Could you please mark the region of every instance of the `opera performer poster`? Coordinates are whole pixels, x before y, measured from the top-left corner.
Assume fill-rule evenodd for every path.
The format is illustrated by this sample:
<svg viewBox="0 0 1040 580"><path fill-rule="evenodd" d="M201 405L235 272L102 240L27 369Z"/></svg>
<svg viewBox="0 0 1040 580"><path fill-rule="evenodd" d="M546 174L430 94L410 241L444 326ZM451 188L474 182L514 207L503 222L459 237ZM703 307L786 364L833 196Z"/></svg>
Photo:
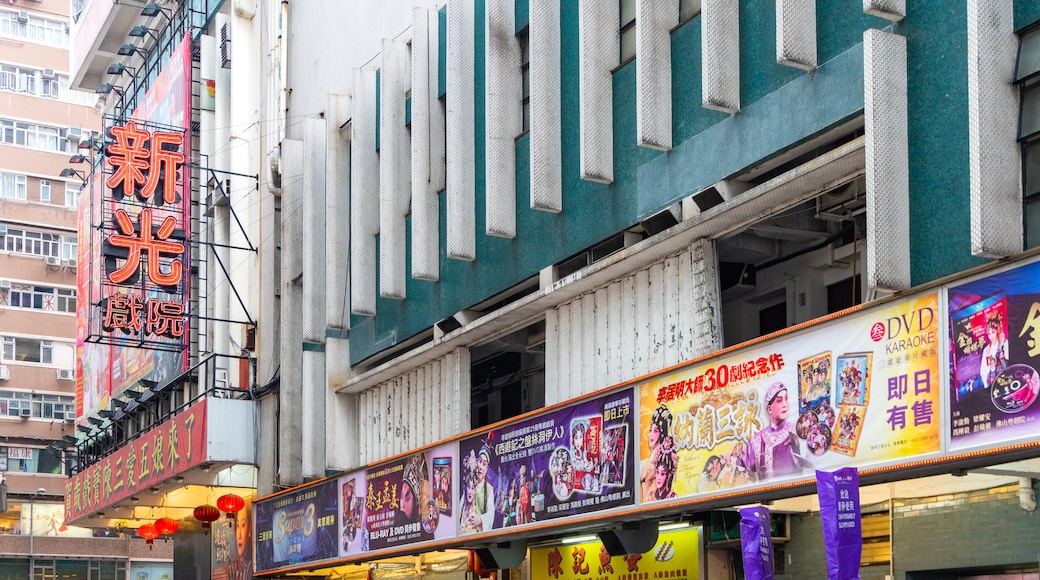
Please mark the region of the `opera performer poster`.
<svg viewBox="0 0 1040 580"><path fill-rule="evenodd" d="M1002 443L1036 435L1040 406L1037 401L1040 387L1040 262L1035 262L948 289L950 368L950 450Z"/></svg>
<svg viewBox="0 0 1040 580"><path fill-rule="evenodd" d="M634 407L633 393L630 388L559 409L460 441L458 478L461 491L456 506L459 535L479 533L634 504L634 445L632 440Z"/></svg>
<svg viewBox="0 0 1040 580"><path fill-rule="evenodd" d="M864 311L708 359L647 380L639 385L639 494L643 503L777 482L811 478L815 470L888 463L940 451L939 295L931 293Z"/></svg>

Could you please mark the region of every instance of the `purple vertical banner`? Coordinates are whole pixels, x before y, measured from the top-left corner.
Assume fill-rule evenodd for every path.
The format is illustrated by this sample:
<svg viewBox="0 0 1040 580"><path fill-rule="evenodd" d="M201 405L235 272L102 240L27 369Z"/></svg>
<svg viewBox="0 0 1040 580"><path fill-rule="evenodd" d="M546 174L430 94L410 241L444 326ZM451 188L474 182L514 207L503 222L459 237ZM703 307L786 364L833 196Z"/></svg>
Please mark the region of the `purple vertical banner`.
<svg viewBox="0 0 1040 580"><path fill-rule="evenodd" d="M859 573L862 550L862 540L858 470L854 467L845 467L832 472L816 471L817 486L827 563L827 576L829 580L859 580Z"/></svg>
<svg viewBox="0 0 1040 580"><path fill-rule="evenodd" d="M746 580L773 580L774 574L773 548L771 534L769 509L764 506L753 506L740 509L741 520L740 527L744 573Z"/></svg>

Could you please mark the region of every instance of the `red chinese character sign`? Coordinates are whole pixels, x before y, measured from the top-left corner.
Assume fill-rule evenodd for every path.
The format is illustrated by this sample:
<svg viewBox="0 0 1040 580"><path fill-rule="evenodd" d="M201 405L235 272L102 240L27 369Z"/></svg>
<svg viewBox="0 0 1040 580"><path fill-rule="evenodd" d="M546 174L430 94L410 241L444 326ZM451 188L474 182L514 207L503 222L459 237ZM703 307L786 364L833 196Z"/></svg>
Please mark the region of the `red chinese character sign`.
<svg viewBox="0 0 1040 580"><path fill-rule="evenodd" d="M187 35L173 52L135 110L126 117L105 117L104 146L90 186L81 198L80 243L80 310L78 314L79 368L77 375L77 416L82 419L108 406L108 400L144 378L161 384L181 373L186 367L191 260L190 227L191 91L191 40Z"/></svg>
<svg viewBox="0 0 1040 580"><path fill-rule="evenodd" d="M636 473L642 503L811 478L815 469L875 465L939 452L941 439L939 351L940 345L938 295L932 292L882 307L858 312L824 324L692 364L643 382L639 388L640 437L637 444L641 463Z"/></svg>
<svg viewBox="0 0 1040 580"><path fill-rule="evenodd" d="M133 121L110 128L111 142L106 149L106 161L110 168L105 184L111 195L110 224L105 232L105 284L108 289L103 304L103 331L146 340L167 339L175 342L185 335L184 279L187 247L182 222L185 218L179 176L185 162L184 133L143 129Z"/></svg>

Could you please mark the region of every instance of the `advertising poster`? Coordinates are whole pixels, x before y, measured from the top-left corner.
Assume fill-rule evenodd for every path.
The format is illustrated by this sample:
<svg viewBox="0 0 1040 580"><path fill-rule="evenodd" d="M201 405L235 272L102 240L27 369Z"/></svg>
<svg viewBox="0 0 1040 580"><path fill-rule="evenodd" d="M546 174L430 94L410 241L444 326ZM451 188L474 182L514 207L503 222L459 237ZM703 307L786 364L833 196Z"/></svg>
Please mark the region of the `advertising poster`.
<svg viewBox="0 0 1040 580"><path fill-rule="evenodd" d="M456 472L462 490L456 504L459 535L472 534L580 514L586 514L634 503L634 447L630 438L633 431L633 391L628 389L560 409L460 441L460 466Z"/></svg>
<svg viewBox="0 0 1040 580"><path fill-rule="evenodd" d="M304 488L255 504L255 566L257 572L334 558L338 555L336 536L338 528L337 480L328 480L317 485Z"/></svg>
<svg viewBox="0 0 1040 580"><path fill-rule="evenodd" d="M164 173L162 180L174 179L177 199L171 203L162 200L163 194L143 198L144 180L161 171L163 156L151 153L151 144L143 151L121 151L128 158L144 157L145 171L129 183L136 184L139 195L118 193L110 184L125 163L115 153L124 145L144 146L144 136L115 147L107 146L104 176L109 181L98 184L105 206L97 222L104 226L105 241L97 246L98 255L94 259L102 262L101 275L105 281L94 301L112 300L121 305L110 309L102 306L94 322L93 334L107 336L110 381L107 393L115 397L144 378L163 385L186 368L188 333L164 332L149 333L148 329L168 319L171 326L188 310L189 296L188 285L183 278L171 287L157 283L155 274L173 272L171 260L179 258L184 272L190 270L190 256L187 250L178 256L160 249L160 245L170 240L181 243L190 237L191 195L188 169L182 165L171 177ZM185 136L180 152L190 159L191 55L191 38L186 36L176 48L127 122L135 122L141 130L171 132ZM110 277L129 262L127 250L112 243L114 237L128 237L145 246L140 252L141 274L124 284L115 282ZM147 242L140 232L146 215L158 232ZM126 348L138 336L163 345ZM152 253L161 255L163 267L151 268ZM165 234L165 218L173 217L175 230ZM124 211L130 221L120 226L117 214ZM90 389L84 378L84 395L90 395ZM112 140L114 125L105 129ZM159 301L163 306L156 308L150 305ZM108 400L101 399L101 409ZM122 323L112 327L114 320ZM175 311L181 305L181 315Z"/></svg>
<svg viewBox="0 0 1040 580"><path fill-rule="evenodd" d="M345 556L432 540L454 538L456 534L451 502L455 487L452 480L453 469L457 461L454 444L446 444L407 456L371 469L346 475L337 480L340 509L340 555Z"/></svg>
<svg viewBox="0 0 1040 580"><path fill-rule="evenodd" d="M940 451L940 399L938 294L932 293L850 315L828 323L734 351L656 377L639 385L640 434L638 438L640 498L644 503L781 481L811 478L814 470L885 463Z"/></svg>
<svg viewBox="0 0 1040 580"><path fill-rule="evenodd" d="M237 513L235 518L223 518L211 524L211 580L247 580L252 578L252 511L251 502L247 501L244 509Z"/></svg>
<svg viewBox="0 0 1040 580"><path fill-rule="evenodd" d="M87 190L81 193L77 209L78 226L77 265L76 358L78 362L76 373L76 418L85 423L85 416L95 415L97 411L108 406L111 385L109 369L110 347L87 340L89 336L100 332L100 308L94 304L101 295L101 231L91 225L101 224L102 185L102 172L94 172Z"/></svg>
<svg viewBox="0 0 1040 580"><path fill-rule="evenodd" d="M92 537L92 529L73 526L66 526L62 531L62 525L65 520L64 504L35 503L31 505L24 501L21 505L20 518L20 534L29 535L30 531L30 517L33 522L31 527L33 536L73 537L86 538Z"/></svg>
<svg viewBox="0 0 1040 580"><path fill-rule="evenodd" d="M664 579L685 580L698 580L701 576L701 556L702 544L700 527L680 530L660 532L658 541L652 549L646 553L622 556L610 556L601 542L595 541L530 550L530 572L532 580L648 580Z"/></svg>
<svg viewBox="0 0 1040 580"><path fill-rule="evenodd" d="M948 289L948 300L950 339L950 393L951 450L1001 443L1025 437L1035 437L1040 404L1036 402L1040 386L1040 264L1035 262Z"/></svg>

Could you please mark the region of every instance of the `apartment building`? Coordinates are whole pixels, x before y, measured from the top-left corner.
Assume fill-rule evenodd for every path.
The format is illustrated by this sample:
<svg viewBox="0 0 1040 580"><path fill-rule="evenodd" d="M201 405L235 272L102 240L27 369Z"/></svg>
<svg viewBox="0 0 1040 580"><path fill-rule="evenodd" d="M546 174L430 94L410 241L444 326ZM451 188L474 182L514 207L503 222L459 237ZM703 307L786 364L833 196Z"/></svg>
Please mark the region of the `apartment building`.
<svg viewBox="0 0 1040 580"><path fill-rule="evenodd" d="M70 38L70 3L65 0L18 0L0 5L0 339L2 343L0 366L0 473L6 485L6 504L0 505L0 578L124 578L131 569L131 555L155 558L165 551L147 553L142 541L131 541L130 535L64 526L63 498L67 479L74 466L74 456L62 451L77 434L75 369L77 288L77 215L93 153L87 143L102 130L95 94L70 89L68 57ZM162 568L146 562L140 569L160 573Z"/></svg>

